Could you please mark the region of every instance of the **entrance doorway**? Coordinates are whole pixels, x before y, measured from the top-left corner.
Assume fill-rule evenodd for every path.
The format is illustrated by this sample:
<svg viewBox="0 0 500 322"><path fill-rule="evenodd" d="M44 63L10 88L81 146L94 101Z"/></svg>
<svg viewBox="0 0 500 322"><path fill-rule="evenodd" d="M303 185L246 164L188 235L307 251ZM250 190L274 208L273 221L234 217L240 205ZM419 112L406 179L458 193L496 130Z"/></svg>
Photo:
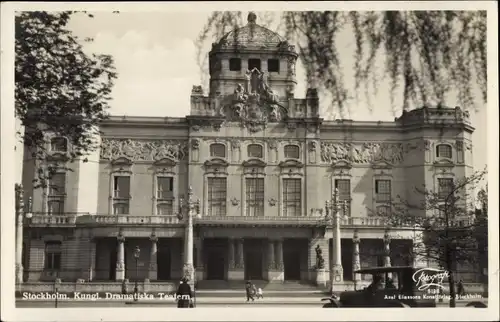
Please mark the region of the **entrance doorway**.
<svg viewBox="0 0 500 322"><path fill-rule="evenodd" d="M301 279L301 255L303 251L303 245L302 240L298 239L289 239L284 241L283 245L284 279L290 281L297 281Z"/></svg>
<svg viewBox="0 0 500 322"><path fill-rule="evenodd" d="M160 244L157 250L157 280L171 280L171 255L170 246L167 241L167 244Z"/></svg>
<svg viewBox="0 0 500 322"><path fill-rule="evenodd" d="M206 280L225 280L226 262L226 255L228 252L228 244L226 239L205 239L203 247L205 251L204 254L206 261Z"/></svg>
<svg viewBox="0 0 500 322"><path fill-rule="evenodd" d="M244 274L246 280L263 280L263 254L265 254L264 240L258 239L244 239L244 254L245 270Z"/></svg>

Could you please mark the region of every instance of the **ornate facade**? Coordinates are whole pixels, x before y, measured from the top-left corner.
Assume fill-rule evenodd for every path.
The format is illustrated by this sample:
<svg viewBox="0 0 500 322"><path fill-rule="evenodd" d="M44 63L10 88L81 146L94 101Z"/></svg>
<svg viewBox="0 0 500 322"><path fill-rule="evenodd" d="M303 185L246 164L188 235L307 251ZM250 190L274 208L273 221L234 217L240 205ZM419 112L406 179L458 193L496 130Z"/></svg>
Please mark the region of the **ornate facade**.
<svg viewBox="0 0 500 322"><path fill-rule="evenodd" d="M254 15L250 13L247 25L231 32L213 45L209 57L211 79L209 93L205 95L201 86L192 86L190 115L184 118L112 117L101 125L100 148L87 159L70 165L72 171L60 172L53 184L60 188L33 188L31 182L37 165L27 162L23 180L25 201L30 199L33 218L25 220L23 247L24 281L41 281L59 278L65 281L120 281L127 278L155 281L179 280L187 254L193 253L197 280L268 280L274 282L297 279L326 284L329 280L340 287L365 278L352 273L359 266L410 264L413 259L405 257L401 247L410 247L414 228L402 227L387 232L378 214L396 194L413 201L420 197L412 193L415 186L437 187L439 180L465 176L472 172L471 127L467 113L458 108L423 108L407 112L392 122L357 122L349 120L326 121L320 117L318 95L315 89L308 89L305 99L295 98L295 64L298 57L294 47L278 35L257 24ZM196 205L191 242L188 236L187 217L178 215L188 200L189 187ZM63 153L72 148L67 143L48 149L54 153ZM137 245L141 250L137 259L133 256Z"/></svg>

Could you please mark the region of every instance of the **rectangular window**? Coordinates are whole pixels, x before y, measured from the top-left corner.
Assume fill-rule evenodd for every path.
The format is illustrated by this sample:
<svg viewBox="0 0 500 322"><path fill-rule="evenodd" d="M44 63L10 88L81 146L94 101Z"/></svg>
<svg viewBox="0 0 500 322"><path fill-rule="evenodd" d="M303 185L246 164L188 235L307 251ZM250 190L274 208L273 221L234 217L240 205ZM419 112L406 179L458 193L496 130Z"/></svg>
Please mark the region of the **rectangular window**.
<svg viewBox="0 0 500 322"><path fill-rule="evenodd" d="M280 68L280 63L278 59L268 59L268 72L278 72L279 74Z"/></svg>
<svg viewBox="0 0 500 322"><path fill-rule="evenodd" d="M157 206L157 215L166 216L172 216L174 215L173 206L173 200L161 200L163 201L158 201Z"/></svg>
<svg viewBox="0 0 500 322"><path fill-rule="evenodd" d="M341 214L345 216L346 216L350 215L351 195L350 179L336 179L335 182L335 187L338 191L338 200L344 202L345 202L345 208L341 208L342 213Z"/></svg>
<svg viewBox="0 0 500 322"><path fill-rule="evenodd" d="M436 153L438 158L446 158L451 159L452 157L452 149L450 145L446 144L441 144L436 147Z"/></svg>
<svg viewBox="0 0 500 322"><path fill-rule="evenodd" d="M49 180L49 195L52 196L61 196L66 194L65 188L66 180L66 174L64 173L55 173Z"/></svg>
<svg viewBox="0 0 500 322"><path fill-rule="evenodd" d="M283 208L284 216L288 217L301 216L301 197L302 199L301 190L301 179L283 179Z"/></svg>
<svg viewBox="0 0 500 322"><path fill-rule="evenodd" d="M250 144L247 150L249 159L250 158L263 158L263 149L261 145L257 144Z"/></svg>
<svg viewBox="0 0 500 322"><path fill-rule="evenodd" d="M45 243L45 269L52 270L60 270L61 268L61 242L57 241L51 241Z"/></svg>
<svg viewBox="0 0 500 322"><path fill-rule="evenodd" d="M226 216L227 191L227 182L226 178L208 178L208 216Z"/></svg>
<svg viewBox="0 0 500 322"><path fill-rule="evenodd" d="M226 146L223 144L222 144L215 143L210 145L210 156L214 158L216 157L219 158L225 158L226 154Z"/></svg>
<svg viewBox="0 0 500 322"><path fill-rule="evenodd" d="M439 198L444 199L448 198L453 191L453 186L454 182L452 178L439 178L438 181L438 192Z"/></svg>
<svg viewBox="0 0 500 322"><path fill-rule="evenodd" d="M287 145L284 148L285 159L299 159L299 147L295 145Z"/></svg>
<svg viewBox="0 0 500 322"><path fill-rule="evenodd" d="M377 180L376 179L375 184L376 202L390 202L391 200L391 181L389 180Z"/></svg>
<svg viewBox="0 0 500 322"><path fill-rule="evenodd" d="M66 188L66 173L54 173L48 182L48 191L47 202L48 210L47 208L49 214L60 215L64 213L65 204Z"/></svg>
<svg viewBox="0 0 500 322"><path fill-rule="evenodd" d="M255 68L257 68L260 72L261 68L261 60L259 59L249 59L248 62L248 70L252 71Z"/></svg>
<svg viewBox="0 0 500 322"><path fill-rule="evenodd" d="M67 142L66 138L62 137L55 137L57 138L52 138L50 143L51 151L54 152L67 152Z"/></svg>
<svg viewBox="0 0 500 322"><path fill-rule="evenodd" d="M157 199L161 200L168 199L172 199L173 197L173 177L157 177Z"/></svg>
<svg viewBox="0 0 500 322"><path fill-rule="evenodd" d="M241 59L237 58L230 58L229 61L229 67L230 71L240 71L241 69Z"/></svg>
<svg viewBox="0 0 500 322"><path fill-rule="evenodd" d="M245 183L246 181L246 216L250 216L259 217L264 216L264 178L246 178Z"/></svg>
<svg viewBox="0 0 500 322"><path fill-rule="evenodd" d="M113 204L114 214L129 214L130 190L130 176L114 176L114 187Z"/></svg>

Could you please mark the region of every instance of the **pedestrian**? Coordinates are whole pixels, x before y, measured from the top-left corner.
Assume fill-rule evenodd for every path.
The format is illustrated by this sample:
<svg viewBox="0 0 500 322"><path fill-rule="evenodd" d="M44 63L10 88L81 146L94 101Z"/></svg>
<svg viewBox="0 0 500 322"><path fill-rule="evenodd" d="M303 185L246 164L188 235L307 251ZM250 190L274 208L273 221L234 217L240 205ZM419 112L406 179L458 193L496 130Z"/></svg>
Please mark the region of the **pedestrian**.
<svg viewBox="0 0 500 322"><path fill-rule="evenodd" d="M259 299L263 299L263 293L262 288L259 287L257 290L256 297L257 299L261 298Z"/></svg>
<svg viewBox="0 0 500 322"><path fill-rule="evenodd" d="M461 296L463 296L465 292L464 288L463 281L461 278L457 284L457 294Z"/></svg>
<svg viewBox="0 0 500 322"><path fill-rule="evenodd" d="M177 307L180 308L188 308L192 307L191 304L193 297L191 287L188 283L188 282L187 278L183 278L177 290L176 296L177 302Z"/></svg>
<svg viewBox="0 0 500 322"><path fill-rule="evenodd" d="M255 286L249 281L247 281L245 286L246 292L247 302L249 302L250 298L253 302L254 300L254 296L253 289Z"/></svg>

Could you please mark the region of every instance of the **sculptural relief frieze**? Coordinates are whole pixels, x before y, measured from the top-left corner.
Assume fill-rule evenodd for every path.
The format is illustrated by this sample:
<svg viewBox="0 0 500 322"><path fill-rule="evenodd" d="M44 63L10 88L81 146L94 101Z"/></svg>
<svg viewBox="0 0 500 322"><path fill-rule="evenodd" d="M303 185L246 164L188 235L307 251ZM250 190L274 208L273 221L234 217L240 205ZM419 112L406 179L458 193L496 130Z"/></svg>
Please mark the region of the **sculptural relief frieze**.
<svg viewBox="0 0 500 322"><path fill-rule="evenodd" d="M287 109L282 105L278 96L271 88L268 84L266 74L255 68L252 70L247 70L245 84L238 84L233 94L225 97L221 99L221 106L218 112L226 121L238 121L251 132L257 132L264 129L268 122L279 122L288 114Z"/></svg>
<svg viewBox="0 0 500 322"><path fill-rule="evenodd" d="M374 143L370 142L357 144L349 143L341 143L321 142L321 158L322 162L330 163L334 163L338 161L343 160L356 164L372 163L378 161L386 161L392 164L397 164L403 162L404 156L409 150L416 148L415 144L391 143Z"/></svg>
<svg viewBox="0 0 500 322"><path fill-rule="evenodd" d="M119 158L124 157L133 161L156 161L167 158L177 161L184 160L188 154L188 142L185 140L166 140L124 139L113 139L103 138L101 145L100 158L107 160L115 160Z"/></svg>

